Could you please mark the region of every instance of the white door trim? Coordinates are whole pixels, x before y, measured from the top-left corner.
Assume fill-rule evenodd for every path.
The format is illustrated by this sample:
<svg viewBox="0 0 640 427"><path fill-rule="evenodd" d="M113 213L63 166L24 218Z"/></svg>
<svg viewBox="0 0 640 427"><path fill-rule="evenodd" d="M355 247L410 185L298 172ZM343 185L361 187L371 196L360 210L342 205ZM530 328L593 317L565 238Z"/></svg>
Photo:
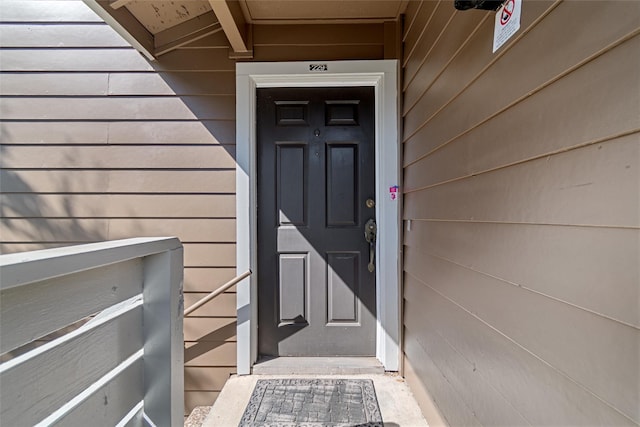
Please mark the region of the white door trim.
<svg viewBox="0 0 640 427"><path fill-rule="evenodd" d="M376 356L388 371L398 371L400 358L400 234L401 230L399 189L395 201L390 197L390 187L400 184L400 157L398 99L398 64L396 60L373 60L367 61L248 63L236 63L236 161L237 269L238 275L250 269L254 274L237 285L237 374L250 374L252 365L257 360L257 286L257 217L256 210L257 190L256 113L256 87L318 87L373 86L375 90L376 213L378 225L376 276L377 318L376 343ZM326 71L311 71L313 65L322 70L326 64Z"/></svg>

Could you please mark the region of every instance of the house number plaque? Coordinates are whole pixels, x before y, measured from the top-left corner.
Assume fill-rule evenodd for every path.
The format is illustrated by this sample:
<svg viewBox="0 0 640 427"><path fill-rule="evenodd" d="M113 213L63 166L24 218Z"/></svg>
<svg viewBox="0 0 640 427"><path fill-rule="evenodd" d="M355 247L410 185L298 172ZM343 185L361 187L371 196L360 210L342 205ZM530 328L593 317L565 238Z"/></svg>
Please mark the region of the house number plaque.
<svg viewBox="0 0 640 427"><path fill-rule="evenodd" d="M328 71L328 65L326 64L310 64L309 67L309 71L312 72L324 72Z"/></svg>

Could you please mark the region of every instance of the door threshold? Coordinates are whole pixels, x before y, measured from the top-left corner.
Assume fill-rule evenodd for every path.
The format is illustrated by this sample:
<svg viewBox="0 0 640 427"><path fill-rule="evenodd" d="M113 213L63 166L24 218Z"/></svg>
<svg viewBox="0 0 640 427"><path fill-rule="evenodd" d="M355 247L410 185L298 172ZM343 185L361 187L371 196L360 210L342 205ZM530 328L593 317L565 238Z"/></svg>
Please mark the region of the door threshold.
<svg viewBox="0 0 640 427"><path fill-rule="evenodd" d="M384 366L374 357L268 357L260 359L253 367L251 372L255 375L332 375L383 374L385 371Z"/></svg>

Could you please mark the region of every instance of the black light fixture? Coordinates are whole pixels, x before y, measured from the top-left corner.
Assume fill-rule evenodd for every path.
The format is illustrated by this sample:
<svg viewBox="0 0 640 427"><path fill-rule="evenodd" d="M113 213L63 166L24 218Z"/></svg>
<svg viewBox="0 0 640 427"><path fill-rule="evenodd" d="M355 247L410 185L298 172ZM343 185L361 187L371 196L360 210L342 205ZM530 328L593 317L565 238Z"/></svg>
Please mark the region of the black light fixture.
<svg viewBox="0 0 640 427"><path fill-rule="evenodd" d="M491 10L496 11L504 2L504 0L454 0L454 7L458 10L478 9L485 10Z"/></svg>

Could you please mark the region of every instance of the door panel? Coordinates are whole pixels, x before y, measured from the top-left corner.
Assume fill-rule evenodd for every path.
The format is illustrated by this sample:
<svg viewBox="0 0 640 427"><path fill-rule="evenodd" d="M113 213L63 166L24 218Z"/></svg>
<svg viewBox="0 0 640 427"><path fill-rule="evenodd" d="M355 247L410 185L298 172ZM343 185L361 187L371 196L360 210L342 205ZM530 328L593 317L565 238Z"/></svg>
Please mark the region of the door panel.
<svg viewBox="0 0 640 427"><path fill-rule="evenodd" d="M329 227L334 226L357 226L357 208L358 200L357 196L358 172L357 162L358 158L357 148L357 144L337 144L329 143L327 146L327 208L327 224Z"/></svg>
<svg viewBox="0 0 640 427"><path fill-rule="evenodd" d="M279 225L296 225L301 226L306 225L306 210L307 204L306 189L306 177L307 169L305 165L306 161L306 147L302 144L282 144L276 143L277 157L277 191L279 218Z"/></svg>
<svg viewBox="0 0 640 427"><path fill-rule="evenodd" d="M366 207L365 201L375 196L374 141L374 88L275 88L257 90L258 144L258 234L259 352L263 355L300 356L375 355L376 306L375 273L368 271L369 246L364 237L364 223L375 216L375 209Z"/></svg>
<svg viewBox="0 0 640 427"><path fill-rule="evenodd" d="M359 281L359 253L329 253L327 257L327 263L330 267L328 271L327 291L328 295L328 324L351 323L356 323L359 321L357 296L360 290L358 289Z"/></svg>
<svg viewBox="0 0 640 427"><path fill-rule="evenodd" d="M307 305L306 300L308 285L307 269L308 259L307 254L280 254L279 271L279 287L278 289L280 298L279 305L280 314L279 325L283 325L299 323L300 324L307 323Z"/></svg>

